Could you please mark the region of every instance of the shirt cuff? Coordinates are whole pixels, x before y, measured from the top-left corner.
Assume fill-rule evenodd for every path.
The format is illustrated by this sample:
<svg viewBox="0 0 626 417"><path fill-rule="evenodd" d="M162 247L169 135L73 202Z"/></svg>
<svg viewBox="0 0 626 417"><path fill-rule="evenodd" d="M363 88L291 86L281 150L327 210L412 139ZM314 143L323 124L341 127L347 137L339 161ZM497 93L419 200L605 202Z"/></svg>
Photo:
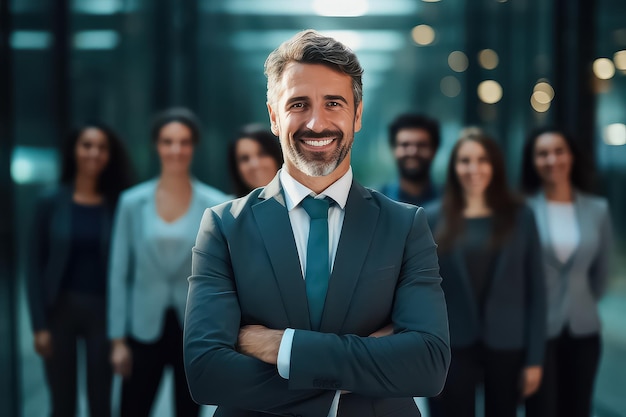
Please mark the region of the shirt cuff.
<svg viewBox="0 0 626 417"><path fill-rule="evenodd" d="M287 328L284 332L279 348L278 354L277 363L278 372L281 377L285 379L289 379L290 370L290 366L291 352L294 334L295 334L295 329Z"/></svg>
<svg viewBox="0 0 626 417"><path fill-rule="evenodd" d="M340 401L341 391L337 390L334 397L332 404L331 402L331 407L328 414L328 417L337 417L339 401Z"/></svg>

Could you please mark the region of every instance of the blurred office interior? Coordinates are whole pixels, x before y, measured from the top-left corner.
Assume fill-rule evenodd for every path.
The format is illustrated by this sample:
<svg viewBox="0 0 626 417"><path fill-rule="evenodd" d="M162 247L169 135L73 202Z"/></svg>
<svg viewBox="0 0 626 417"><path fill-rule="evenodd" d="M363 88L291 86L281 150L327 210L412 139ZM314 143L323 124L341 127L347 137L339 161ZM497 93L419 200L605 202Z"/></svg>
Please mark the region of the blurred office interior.
<svg viewBox="0 0 626 417"><path fill-rule="evenodd" d="M71 126L86 120L102 120L120 133L130 153L139 182L157 174L157 160L148 134L153 113L172 105L190 107L201 117L203 138L196 153L193 171L200 180L230 192L225 156L228 142L241 125L252 122L268 123L263 64L269 52L300 29L313 28L337 38L355 50L365 70L363 129L357 134L352 158L356 179L373 186L395 177L395 166L387 141L387 124L400 112L415 111L429 114L441 121L443 142L433 168L435 183L442 184L449 150L463 125L481 125L498 140L505 152L510 183L518 185L521 149L526 134L534 127L557 123L573 132L595 168L596 191L610 200L616 242L615 259L609 291L601 304L604 347L593 406L598 417L626 416L626 289L625 278L626 186L626 1L622 0L27 0L0 0L0 277L0 415L32 417L47 414L48 401L41 361L32 349L32 335L24 295L24 271L30 255L25 240L37 195L59 179L59 147ZM161 401L159 410L168 410L167 399Z"/></svg>

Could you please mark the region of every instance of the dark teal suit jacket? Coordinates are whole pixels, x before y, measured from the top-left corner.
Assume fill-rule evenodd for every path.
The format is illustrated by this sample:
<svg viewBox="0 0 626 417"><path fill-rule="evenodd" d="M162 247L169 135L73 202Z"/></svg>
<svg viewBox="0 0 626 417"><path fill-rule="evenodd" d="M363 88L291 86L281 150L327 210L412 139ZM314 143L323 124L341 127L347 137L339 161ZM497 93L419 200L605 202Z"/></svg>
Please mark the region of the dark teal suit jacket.
<svg viewBox="0 0 626 417"><path fill-rule="evenodd" d="M435 246L422 208L394 202L353 182L346 205L344 221L319 332L311 331L305 287L292 230L279 180L277 176L265 189L257 189L247 196L215 207L205 212L194 249L185 324L184 353L188 382L193 397L198 403L218 405L217 416L248 416L281 415L326 417L336 390L341 389L353 393L342 396L338 417L365 416L412 417L420 415L411 397L437 395L443 387L450 359L447 316ZM295 328L289 381L280 377L276 367L236 352L236 345L240 325L259 324L275 329ZM395 335L381 338L366 337L391 321Z"/></svg>

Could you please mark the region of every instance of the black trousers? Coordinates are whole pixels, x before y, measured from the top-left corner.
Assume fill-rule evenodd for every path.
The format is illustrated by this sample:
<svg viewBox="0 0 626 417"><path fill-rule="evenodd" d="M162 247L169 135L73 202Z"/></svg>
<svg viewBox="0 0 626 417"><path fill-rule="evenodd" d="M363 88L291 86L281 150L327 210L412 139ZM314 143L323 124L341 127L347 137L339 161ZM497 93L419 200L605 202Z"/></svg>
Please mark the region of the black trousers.
<svg viewBox="0 0 626 417"><path fill-rule="evenodd" d="M129 343L132 354L132 372L130 377L123 380L121 402L121 417L149 417L162 376L165 366L171 366L174 372L175 408L177 417L194 417L199 415L199 405L194 402L190 395L184 371L182 344L182 331L174 309L169 309L166 314L162 335L160 339L154 343L146 344L130 338Z"/></svg>
<svg viewBox="0 0 626 417"><path fill-rule="evenodd" d="M485 417L515 417L521 394L521 374L524 363L524 350L496 350L488 348L480 344L465 348L452 348L452 358L446 384L441 394L437 397L429 399L430 416L435 417L474 417L476 404L476 389L482 382L484 389Z"/></svg>
<svg viewBox="0 0 626 417"><path fill-rule="evenodd" d="M595 378L598 367L601 349L601 343L599 334L583 337L574 337L568 331L564 331L559 337L549 340L547 344L543 378L542 383L537 393L526 401L526 417L591 417L592 398Z"/></svg>
<svg viewBox="0 0 626 417"><path fill-rule="evenodd" d="M55 308L51 311L50 328L52 336L53 350L52 357L45 360L46 377L50 391L53 417L75 417L77 400L77 340L83 338L86 349L87 391L90 417L111 417L111 392L112 372L109 362L110 345L106 334L106 302L104 297L68 292L61 294Z"/></svg>

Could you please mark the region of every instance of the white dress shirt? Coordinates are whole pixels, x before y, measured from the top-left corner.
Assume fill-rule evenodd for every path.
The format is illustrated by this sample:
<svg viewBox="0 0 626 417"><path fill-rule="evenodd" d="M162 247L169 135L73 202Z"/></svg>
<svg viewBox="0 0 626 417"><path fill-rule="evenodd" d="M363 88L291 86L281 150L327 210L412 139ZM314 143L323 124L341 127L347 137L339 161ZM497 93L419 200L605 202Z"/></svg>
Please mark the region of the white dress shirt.
<svg viewBox="0 0 626 417"><path fill-rule="evenodd" d="M576 250L580 242L580 232L573 203L554 202L550 201L547 205L548 224L550 239L556 256L559 261L565 264Z"/></svg>
<svg viewBox="0 0 626 417"><path fill-rule="evenodd" d="M283 165L279 177L284 192L286 205L296 244L303 278L305 276L307 247L310 223L309 216L300 204L305 197L311 195L317 198L329 197L336 203L330 205L328 217L329 237L329 264L332 270L345 215L345 208L353 177L351 166L344 175L319 194L315 193L289 175ZM289 379L291 350L295 330L287 328L284 333L279 350L277 365L279 374L285 379ZM340 398L340 391L337 391L327 417L336 417Z"/></svg>

